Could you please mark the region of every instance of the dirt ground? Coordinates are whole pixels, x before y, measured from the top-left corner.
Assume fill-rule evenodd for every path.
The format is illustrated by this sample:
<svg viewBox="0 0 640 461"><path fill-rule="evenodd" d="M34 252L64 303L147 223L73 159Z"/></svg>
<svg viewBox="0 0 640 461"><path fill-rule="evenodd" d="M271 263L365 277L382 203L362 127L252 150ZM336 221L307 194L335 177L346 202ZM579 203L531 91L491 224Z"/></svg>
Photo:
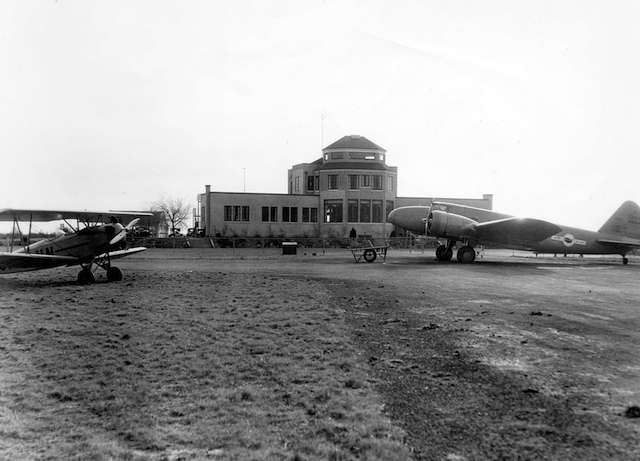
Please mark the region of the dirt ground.
<svg viewBox="0 0 640 461"><path fill-rule="evenodd" d="M83 287L75 285L76 268L67 268L0 277L0 458L7 459L448 459L640 459L640 421L633 407L640 405L640 260L623 267L618 260L515 257L510 253L488 252L480 262L470 265L436 263L432 254L391 251L386 263L355 264L347 251L282 257L276 251L151 250L118 262L126 277L122 283L105 283L101 273L95 285Z"/></svg>

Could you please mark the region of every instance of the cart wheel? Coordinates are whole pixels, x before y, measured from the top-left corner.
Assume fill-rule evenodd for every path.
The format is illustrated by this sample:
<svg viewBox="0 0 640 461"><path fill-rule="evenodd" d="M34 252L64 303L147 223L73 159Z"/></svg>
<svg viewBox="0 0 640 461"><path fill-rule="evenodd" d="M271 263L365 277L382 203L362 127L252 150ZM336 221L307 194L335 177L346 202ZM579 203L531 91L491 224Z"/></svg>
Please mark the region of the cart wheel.
<svg viewBox="0 0 640 461"><path fill-rule="evenodd" d="M365 261L369 263L374 262L377 256L376 251L373 249L366 249L363 254Z"/></svg>

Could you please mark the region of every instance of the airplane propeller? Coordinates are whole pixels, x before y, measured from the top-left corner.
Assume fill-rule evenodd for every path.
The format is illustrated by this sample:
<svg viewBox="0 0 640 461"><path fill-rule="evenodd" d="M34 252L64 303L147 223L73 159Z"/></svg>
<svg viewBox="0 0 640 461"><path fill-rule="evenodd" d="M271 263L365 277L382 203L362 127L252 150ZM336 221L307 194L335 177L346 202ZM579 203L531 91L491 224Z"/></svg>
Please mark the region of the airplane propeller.
<svg viewBox="0 0 640 461"><path fill-rule="evenodd" d="M127 231L131 230L137 223L141 218L136 218L129 222L126 227L118 223L113 224L115 232L115 236L109 241L109 245L113 245L117 243L126 237Z"/></svg>

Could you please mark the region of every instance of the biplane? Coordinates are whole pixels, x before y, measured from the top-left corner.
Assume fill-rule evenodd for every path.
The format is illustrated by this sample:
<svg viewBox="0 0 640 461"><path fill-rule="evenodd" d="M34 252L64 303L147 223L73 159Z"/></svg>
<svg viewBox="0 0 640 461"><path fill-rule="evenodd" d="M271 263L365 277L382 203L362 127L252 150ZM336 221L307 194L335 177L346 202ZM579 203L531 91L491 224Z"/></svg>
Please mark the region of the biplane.
<svg viewBox="0 0 640 461"><path fill-rule="evenodd" d="M105 270L108 282L123 280L122 270L111 264L113 260L143 251L145 247L119 249L128 231L132 229L141 217L153 215L149 212L127 211L90 211L19 209L0 209L0 221L13 222L9 252L0 252L0 274L4 274L45 269L63 266L82 266L77 278L78 284L89 284L95 282L94 269L98 267ZM32 222L49 222L62 220L66 225L59 235L32 242ZM19 223L29 224L24 233ZM126 226L121 223L125 220L129 221Z"/></svg>

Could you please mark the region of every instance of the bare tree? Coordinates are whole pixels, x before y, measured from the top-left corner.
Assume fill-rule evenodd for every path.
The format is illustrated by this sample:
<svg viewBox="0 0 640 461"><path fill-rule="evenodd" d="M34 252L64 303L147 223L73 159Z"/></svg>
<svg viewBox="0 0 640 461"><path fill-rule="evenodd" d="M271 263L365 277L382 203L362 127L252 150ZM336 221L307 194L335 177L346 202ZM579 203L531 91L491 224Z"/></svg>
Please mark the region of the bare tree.
<svg viewBox="0 0 640 461"><path fill-rule="evenodd" d="M186 222L190 212L189 204L182 198L163 198L157 201L152 204L152 210L155 211L162 212L165 220L171 230L171 234L175 235L177 227Z"/></svg>

